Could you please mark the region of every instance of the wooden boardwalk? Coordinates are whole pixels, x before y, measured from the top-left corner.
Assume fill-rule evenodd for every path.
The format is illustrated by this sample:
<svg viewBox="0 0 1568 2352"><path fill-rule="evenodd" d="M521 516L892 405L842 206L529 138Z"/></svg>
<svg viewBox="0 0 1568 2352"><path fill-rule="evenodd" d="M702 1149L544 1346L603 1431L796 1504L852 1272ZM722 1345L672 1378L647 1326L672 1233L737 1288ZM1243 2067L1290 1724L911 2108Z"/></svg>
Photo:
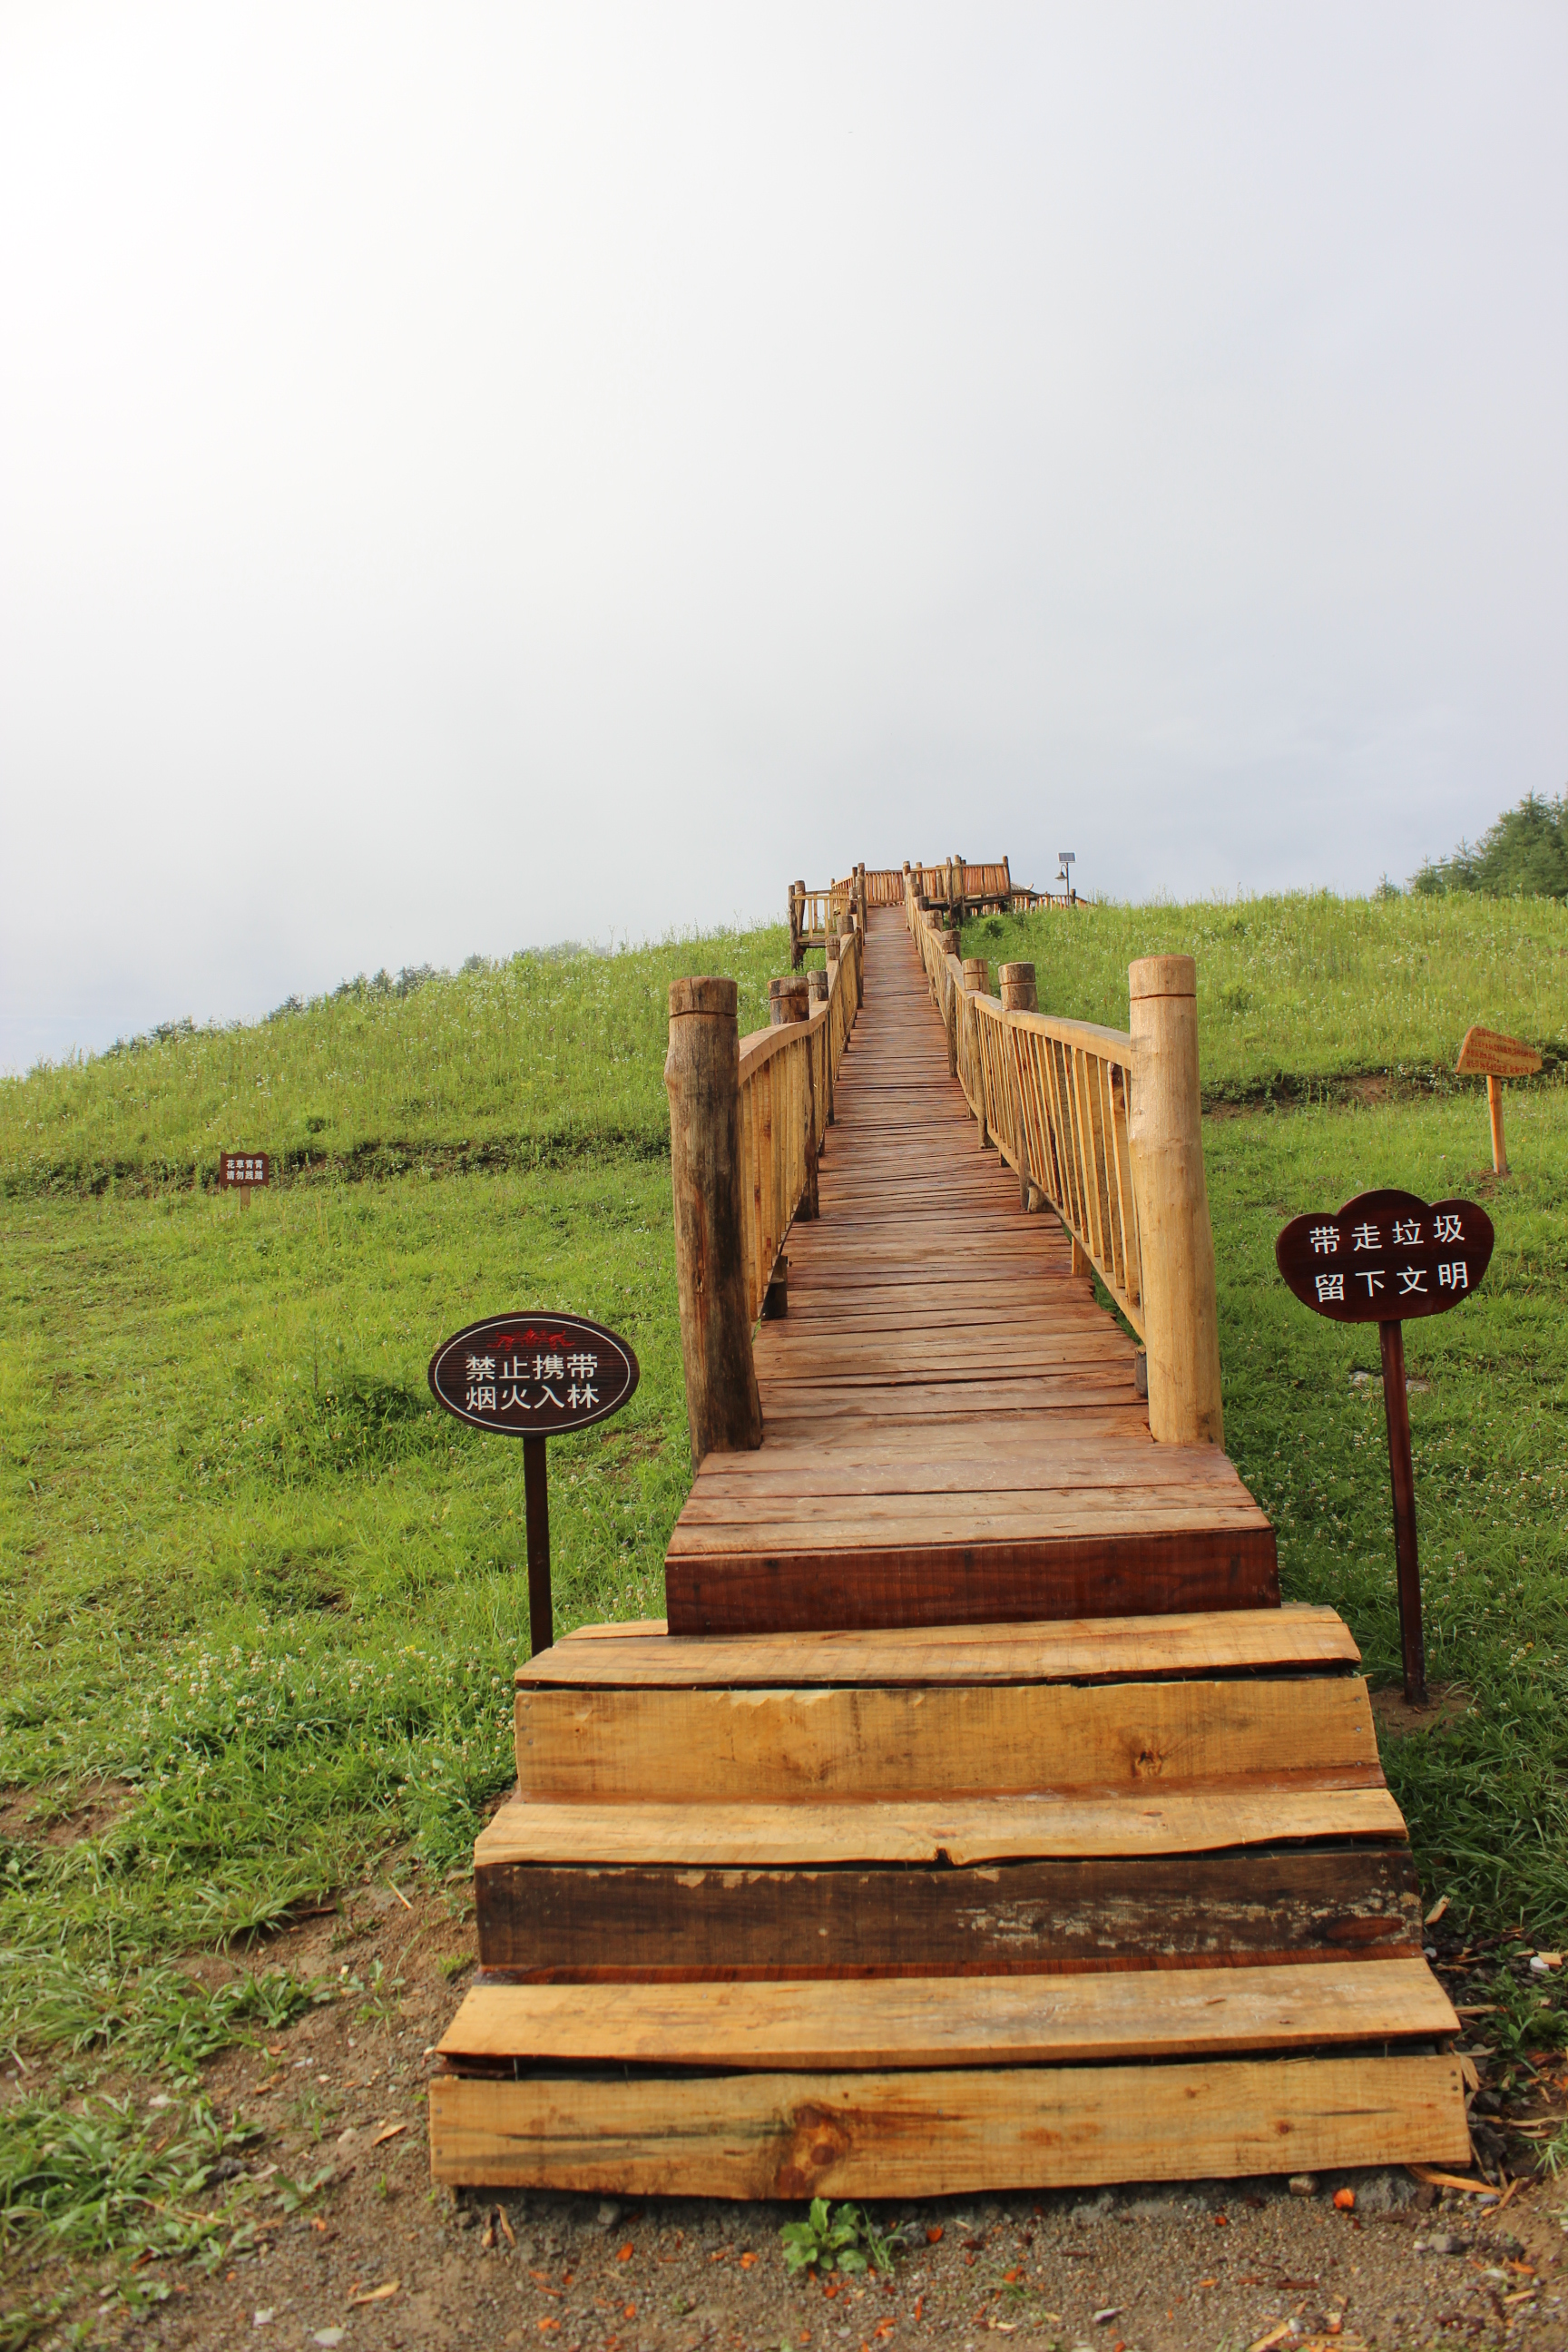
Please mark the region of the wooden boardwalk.
<svg viewBox="0 0 1568 2352"><path fill-rule="evenodd" d="M754 1365L763 1413L760 1450L707 1452L668 1552L668 1622L581 1628L516 1675L517 1790L478 1839L475 1885L479 1969L444 2039L429 2113L437 2180L635 2194L899 2197L1468 2158L1458 2020L1423 1958L1422 1902L1401 1813L1385 1783L1357 1644L1332 1610L1279 1605L1272 1530L1217 1445L1155 1444L1134 1386L1134 1346L1094 1298L1055 1215L1023 1212L1018 1178L981 1149L915 950L897 912L871 907L865 987L818 1174L819 1215L789 1230L788 1315L758 1328L742 1423L755 1440ZM764 1040L745 1110L751 1325L789 1213L775 1181L816 1105ZM712 1225L693 1218L683 1318L713 1270Z"/></svg>
<svg viewBox="0 0 1568 2352"><path fill-rule="evenodd" d="M835 1121L819 1171L820 1218L790 1233L787 1317L760 1326L754 1353L765 1431L760 1452L709 1454L673 1532L665 1568L671 1633L769 1631L1256 1607L1279 1601L1274 1531L1218 1448L1154 1446L1134 1382L1134 1345L1072 1268L1071 1241L1055 1216L1024 1213L1016 1176L978 1141L976 1126L948 1068L945 1034L900 911L873 908L868 919L868 992L836 1089Z"/></svg>

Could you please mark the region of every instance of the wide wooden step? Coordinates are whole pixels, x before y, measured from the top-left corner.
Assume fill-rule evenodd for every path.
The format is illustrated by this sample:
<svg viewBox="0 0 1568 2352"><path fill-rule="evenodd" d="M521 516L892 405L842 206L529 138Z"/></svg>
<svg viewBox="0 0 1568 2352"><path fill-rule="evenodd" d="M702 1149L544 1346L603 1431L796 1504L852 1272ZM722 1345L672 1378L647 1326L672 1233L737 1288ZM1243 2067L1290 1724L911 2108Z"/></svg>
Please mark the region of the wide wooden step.
<svg viewBox="0 0 1568 2352"><path fill-rule="evenodd" d="M437 2179L729 2195L894 2194L1464 2156L1467 2144L1451 2010L1421 1956L1421 1905L1401 1815L1384 1781L1356 1645L1333 1612L1300 1608L728 1638L672 1636L662 1624L584 1629L518 1674L518 1787L475 1847L480 1977L447 2036L430 2114Z"/></svg>
<svg viewBox="0 0 1568 2352"><path fill-rule="evenodd" d="M1319 1612L1249 1612L1227 1644L1213 1618L1142 1621L1131 1636L1047 1624L910 1645L874 1635L858 1643L773 1635L745 1644L660 1637L567 1642L516 1675L516 1748L520 1791L527 1798L703 1803L1120 1789L1154 1793L1285 1780L1292 1788L1382 1780L1366 1687ZM745 1649L744 1684L726 1682Z"/></svg>
<svg viewBox="0 0 1568 2352"><path fill-rule="evenodd" d="M433 2177L440 2182L552 2187L593 2193L705 2195L734 2199L894 2198L1190 2178L1232 2177L1404 2162L1464 2163L1470 2153L1458 2060L1440 2054L1326 2058L839 2073L755 2072L614 2079L556 2073L517 2081L437 2076L430 2090Z"/></svg>
<svg viewBox="0 0 1568 2352"><path fill-rule="evenodd" d="M997 1977L601 1985L588 2001L575 1986L479 1983L468 1991L437 2050L460 2065L502 2060L525 2071L544 2063L801 2071L1063 2063L1294 2051L1434 2038L1458 2032L1458 2017L1421 1958L1357 1963Z"/></svg>

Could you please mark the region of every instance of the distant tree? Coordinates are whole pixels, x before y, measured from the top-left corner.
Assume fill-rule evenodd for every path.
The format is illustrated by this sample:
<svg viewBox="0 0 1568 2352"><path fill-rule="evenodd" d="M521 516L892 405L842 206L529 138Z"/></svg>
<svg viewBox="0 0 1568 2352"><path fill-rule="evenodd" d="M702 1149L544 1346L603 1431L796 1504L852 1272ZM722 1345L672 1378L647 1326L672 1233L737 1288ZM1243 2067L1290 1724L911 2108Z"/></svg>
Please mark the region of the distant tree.
<svg viewBox="0 0 1568 2352"><path fill-rule="evenodd" d="M1530 793L1515 808L1504 812L1474 846L1462 842L1451 856L1425 864L1410 883L1411 891L1426 896L1462 891L1495 897L1546 897L1568 900L1568 793L1546 800Z"/></svg>

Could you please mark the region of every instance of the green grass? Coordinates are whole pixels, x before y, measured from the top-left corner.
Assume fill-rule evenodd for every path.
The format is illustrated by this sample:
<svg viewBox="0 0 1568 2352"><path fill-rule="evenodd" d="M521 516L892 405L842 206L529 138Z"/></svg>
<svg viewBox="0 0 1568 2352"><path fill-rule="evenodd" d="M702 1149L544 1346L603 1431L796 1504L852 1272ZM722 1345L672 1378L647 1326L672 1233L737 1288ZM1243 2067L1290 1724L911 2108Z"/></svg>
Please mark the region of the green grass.
<svg viewBox="0 0 1568 2352"><path fill-rule="evenodd" d="M365 1004L343 1000L252 1029L187 1039L13 1084L0 1130L0 1782L58 1820L104 1781L121 1801L95 1834L51 1841L11 1802L0 1849L0 2026L50 2086L13 2102L0 2130L0 2199L13 2240L69 2211L130 2244L138 2168L169 2154L189 2182L227 2128L195 2114L164 2148L131 2111L101 2104L129 2076L187 2084L205 2052L258 2022L180 1965L374 1872L461 1885L479 1808L510 1779L510 1679L528 1641L520 1459L436 1412L424 1383L433 1345L479 1311L550 1302L627 1331L642 1361L638 1395L616 1422L550 1448L557 1624L662 1612L662 1552L689 1482L661 1080L668 977L695 964L742 971L752 1022L782 942L770 932L614 959L537 960ZM1341 1608L1381 1682L1398 1676L1386 1464L1373 1338L1308 1316L1277 1279L1272 1238L1287 1216L1385 1181L1429 1193L1488 1190L1498 1255L1477 1298L1407 1332L1412 1402L1431 1673L1475 1694L1474 1714L1387 1751L1426 1884L1455 1910L1568 1936L1568 1680L1564 1672L1568 1089L1561 1070L1508 1097L1514 1178L1491 1191L1479 1089L1362 1108L1256 1111L1207 1123L1230 1451L1279 1525L1286 1592ZM1164 946L1197 952L1209 1076L1441 1064L1472 1014L1549 1042L1563 1035L1563 911L1443 899L1344 906L1321 899L1046 917L984 953L1035 952L1046 1003L1123 1024L1128 956ZM240 1207L188 1180L217 1137L280 1150L316 1099L331 1099L332 1160ZM1215 985L1256 988L1260 1046L1226 1057ZM428 1154L352 1156L418 1100ZM198 2248L225 2242L196 2189L178 2207ZM1380 1012L1357 1034L1353 974ZM506 1000L509 1043L491 1036L486 1006ZM495 1164L446 1148L485 1137ZM107 1165L141 1171L89 1190ZM257 2000L304 1998L279 1980Z"/></svg>
<svg viewBox="0 0 1568 2352"><path fill-rule="evenodd" d="M177 1029L98 1056L0 1081L0 1193L211 1183L224 1149L267 1151L284 1165L384 1175L433 1162L462 1169L547 1165L609 1151L658 1159L668 1150L668 1106L662 1080L670 979L695 971L732 975L740 982L742 1032L767 1024L767 980L789 968L785 928L675 940L633 951L533 953L428 980L407 997L360 987L245 1026Z"/></svg>
<svg viewBox="0 0 1568 2352"><path fill-rule="evenodd" d="M1408 1820L1425 1885L1458 1906L1555 1939L1568 1928L1568 1277L1562 1205L1568 1195L1568 1087L1560 1082L1510 1103L1511 1179L1492 1186L1484 1103L1477 1095L1424 1104L1243 1116L1209 1121L1205 1154L1218 1261L1227 1450L1278 1526L1285 1596L1332 1604L1350 1622L1375 1683L1400 1680L1388 1465L1375 1326L1341 1327L1308 1313L1286 1290L1273 1264L1273 1238L1286 1217L1382 1184L1486 1198L1499 1241L1481 1291L1449 1314L1405 1326L1410 1400L1429 1676L1473 1693L1476 1710L1443 1730L1391 1743L1384 1760Z"/></svg>
<svg viewBox="0 0 1568 2352"><path fill-rule="evenodd" d="M1222 1101L1373 1072L1450 1076L1464 1030L1477 1021L1524 1037L1556 1062L1568 1054L1568 906L1547 900L1492 900L1459 895L1342 900L1325 893L1168 906L1103 905L1078 911L984 918L965 927L964 951L1001 961L1035 961L1041 1010L1128 1028L1128 963L1143 955L1186 951L1196 958L1201 1066L1206 1100Z"/></svg>

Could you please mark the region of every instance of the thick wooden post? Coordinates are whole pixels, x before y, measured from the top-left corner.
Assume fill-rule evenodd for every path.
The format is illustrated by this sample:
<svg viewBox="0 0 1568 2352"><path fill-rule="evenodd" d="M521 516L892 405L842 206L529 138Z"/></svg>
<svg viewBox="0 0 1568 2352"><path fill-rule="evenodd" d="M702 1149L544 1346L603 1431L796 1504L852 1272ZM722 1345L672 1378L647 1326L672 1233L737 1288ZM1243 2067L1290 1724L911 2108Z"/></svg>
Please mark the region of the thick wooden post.
<svg viewBox="0 0 1568 2352"><path fill-rule="evenodd" d="M1017 961L1001 964L998 971L998 990L1005 1011L1035 1012L1038 1010L1036 969L1034 962ZM1015 1139L1020 1185L1021 1204L1026 1212L1039 1204L1043 1196L1031 1181L1028 1160L1027 1132L1024 1103L1024 1057L1020 1051L1015 1059L1015 1092L1016 1099L1016 1129Z"/></svg>
<svg viewBox="0 0 1568 2352"><path fill-rule="evenodd" d="M802 934L804 928L805 889L803 878L789 885L789 924L792 969L798 970L804 955Z"/></svg>
<svg viewBox="0 0 1568 2352"><path fill-rule="evenodd" d="M671 1113L671 1167L681 1344L694 1467L710 1452L752 1450L762 1444L763 1420L752 1356L745 1272L737 983L717 977L680 979L669 988L669 1042L665 1076Z"/></svg>
<svg viewBox="0 0 1568 2352"><path fill-rule="evenodd" d="M1131 1028L1134 1066L1129 1120L1130 1156L1139 1223L1148 1363L1151 1433L1158 1443L1222 1445L1223 1427L1214 1248L1203 1157L1194 960L1176 954L1142 959L1130 965Z"/></svg>
<svg viewBox="0 0 1568 2352"><path fill-rule="evenodd" d="M823 1129L834 1123L831 1037L831 1023L822 1024L822 1052L824 1100ZM830 979L827 971L814 969L808 974L810 1009L814 1012L820 1006L827 1006L830 994ZM826 1148L826 1135L824 1131L822 1148Z"/></svg>
<svg viewBox="0 0 1568 2352"><path fill-rule="evenodd" d="M781 1025L806 1020L809 1008L809 981L805 974L771 979L769 985L770 1025Z"/></svg>
<svg viewBox="0 0 1568 2352"><path fill-rule="evenodd" d="M962 959L963 986L966 992L989 995L989 970L987 958L966 957ZM979 1135L979 1146L984 1150L990 1142L985 1110L984 1072L984 1058L978 1048L979 1041L976 1030L975 1042L977 1049L975 1058L979 1071L980 1103L975 1112ZM972 1017L977 1024L980 1017L976 1014Z"/></svg>

